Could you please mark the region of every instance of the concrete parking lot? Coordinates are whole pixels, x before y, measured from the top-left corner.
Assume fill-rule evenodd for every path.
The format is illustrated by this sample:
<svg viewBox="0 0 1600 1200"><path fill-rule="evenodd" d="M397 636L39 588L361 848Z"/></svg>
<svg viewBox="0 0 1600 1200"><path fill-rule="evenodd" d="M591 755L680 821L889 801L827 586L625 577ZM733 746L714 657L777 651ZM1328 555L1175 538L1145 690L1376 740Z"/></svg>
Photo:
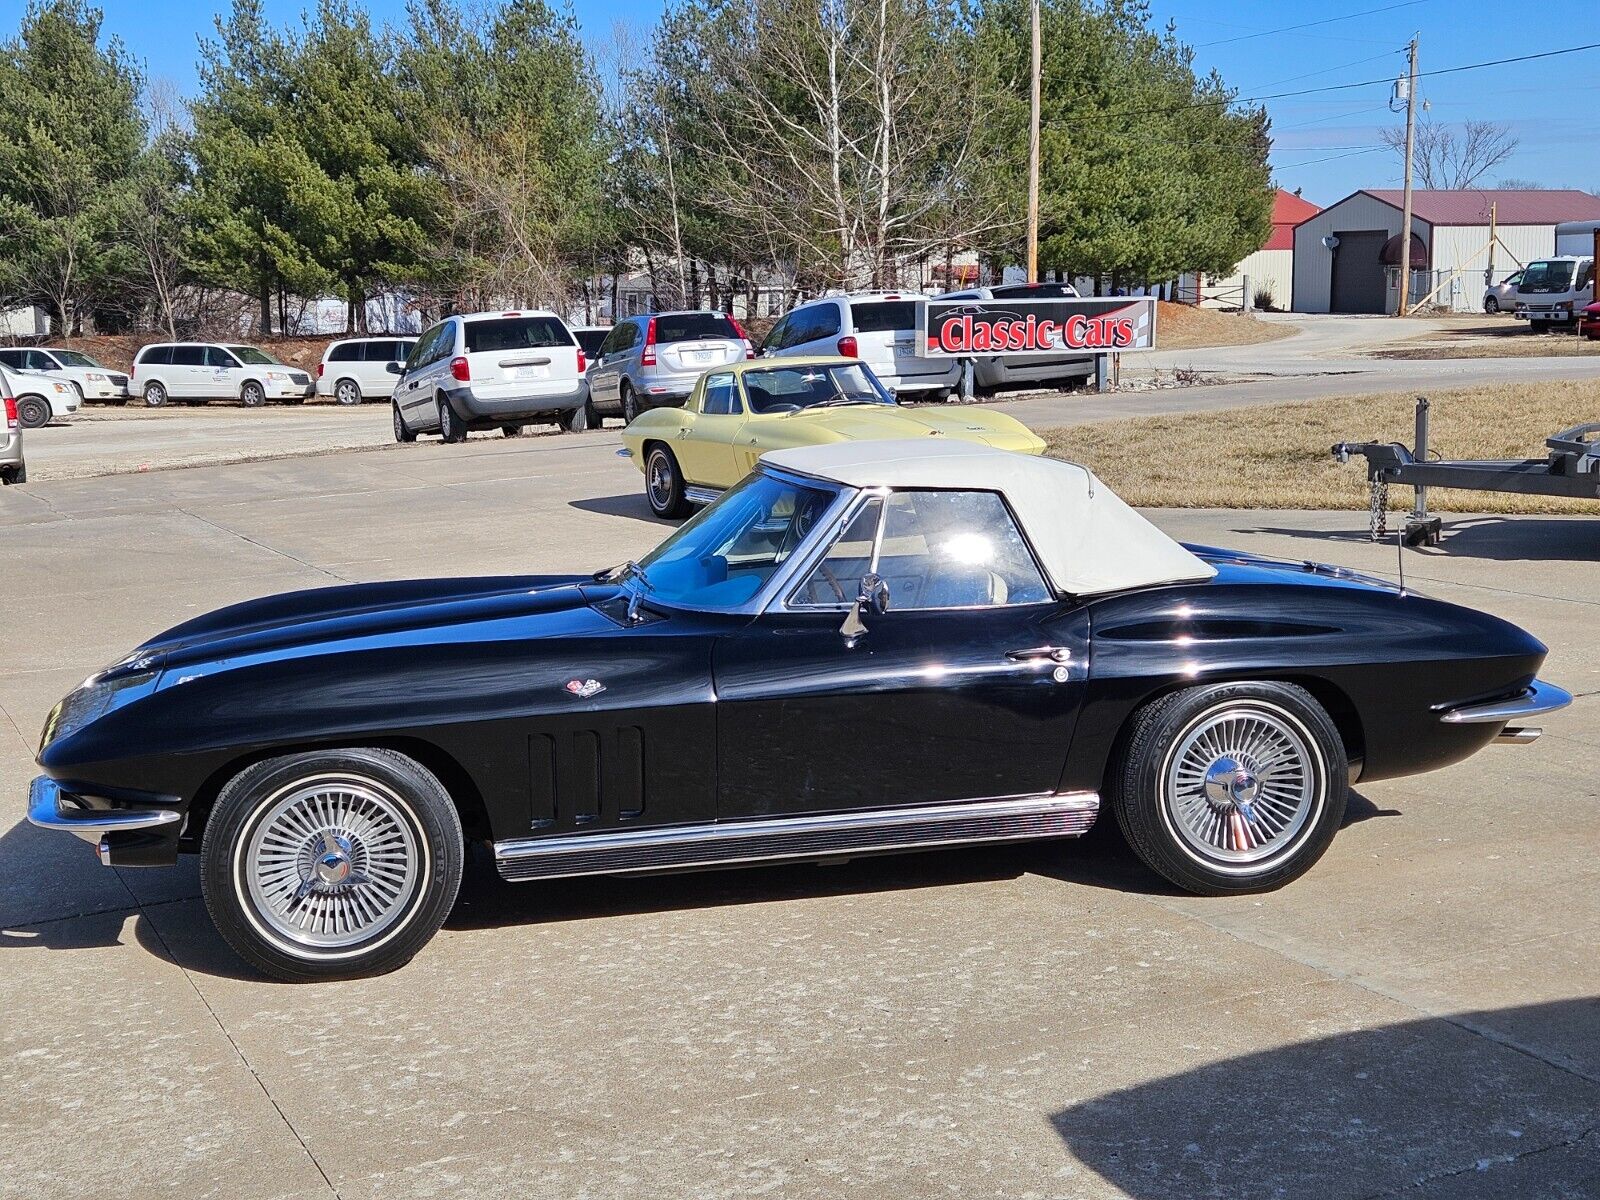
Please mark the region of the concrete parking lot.
<svg viewBox="0 0 1600 1200"><path fill-rule="evenodd" d="M1082 841L697 875L502 885L479 856L448 925L408 969L376 980L296 987L262 981L235 960L208 923L193 863L163 870L103 869L84 843L38 832L20 820L38 730L51 703L82 678L159 629L217 605L287 589L420 575L590 569L640 554L662 536L609 433L503 441L499 438L35 484L0 492L5 639L0 665L0 909L0 1196L820 1196L1565 1198L1600 1195L1600 723L1600 522L1551 518L1451 520L1445 549L1407 558L1412 586L1520 621L1552 647L1546 676L1580 695L1533 747L1498 747L1435 775L1359 787L1333 849L1309 876L1279 893L1217 901L1172 893L1102 831ZM1153 512L1175 536L1392 574L1396 549L1367 543L1363 513Z"/></svg>

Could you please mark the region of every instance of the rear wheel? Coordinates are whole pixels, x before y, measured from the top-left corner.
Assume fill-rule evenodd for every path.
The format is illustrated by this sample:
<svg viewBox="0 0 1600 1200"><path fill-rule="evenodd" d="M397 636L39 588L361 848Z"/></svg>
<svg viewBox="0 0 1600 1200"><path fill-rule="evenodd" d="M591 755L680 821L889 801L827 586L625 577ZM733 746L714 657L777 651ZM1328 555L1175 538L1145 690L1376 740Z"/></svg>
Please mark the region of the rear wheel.
<svg viewBox="0 0 1600 1200"><path fill-rule="evenodd" d="M452 907L461 879L464 850L459 816L449 795L433 774L411 758L385 749L359 748L294 754L257 763L238 774L220 792L203 835L200 877L205 901L218 930L241 957L269 975L289 982L382 974L403 965L434 935Z"/></svg>
<svg viewBox="0 0 1600 1200"><path fill-rule="evenodd" d="M524 432L524 426L517 424L508 424L501 427L502 436L509 438L517 438L522 436Z"/></svg>
<svg viewBox="0 0 1600 1200"><path fill-rule="evenodd" d="M455 411L448 398L441 396L438 400L440 434L444 442L454 444L464 441L467 435L465 423Z"/></svg>
<svg viewBox="0 0 1600 1200"><path fill-rule="evenodd" d="M687 515L690 507L685 497L685 484L680 467L673 452L665 446L655 445L646 454L645 471L647 498L654 513L662 519L676 519Z"/></svg>
<svg viewBox="0 0 1600 1200"><path fill-rule="evenodd" d="M1337 729L1321 706L1303 688L1263 681L1191 688L1159 699L1136 714L1120 760L1110 779L1110 806L1131 847L1148 866L1178 886L1197 894L1216 895L1269 890L1299 877L1323 855L1343 819L1348 789L1346 756Z"/></svg>
<svg viewBox="0 0 1600 1200"><path fill-rule="evenodd" d="M629 383L623 381L619 392L622 414L624 421L630 424L639 414L639 406L632 387Z"/></svg>
<svg viewBox="0 0 1600 1200"><path fill-rule="evenodd" d="M593 428L598 428L600 423L593 409L592 402L586 400L584 405L570 411L563 419L564 428L570 432L581 432Z"/></svg>
<svg viewBox="0 0 1600 1200"><path fill-rule="evenodd" d="M335 399L338 404L348 406L355 406L362 403L362 395L359 385L352 379L341 379L335 387Z"/></svg>
<svg viewBox="0 0 1600 1200"><path fill-rule="evenodd" d="M397 400L391 400L394 435L396 443L414 443L417 437L416 433L411 430L404 417Z"/></svg>
<svg viewBox="0 0 1600 1200"><path fill-rule="evenodd" d="M14 467L0 468L0 484L8 485L25 483L27 479L26 469L25 465L19 465Z"/></svg>
<svg viewBox="0 0 1600 1200"><path fill-rule="evenodd" d="M264 390L260 384L254 381L248 381L241 387L240 400L246 408L259 408L264 406L266 402Z"/></svg>
<svg viewBox="0 0 1600 1200"><path fill-rule="evenodd" d="M17 416L19 424L25 429L38 429L48 424L51 416L51 409L49 403L41 397L33 395L17 397Z"/></svg>
<svg viewBox="0 0 1600 1200"><path fill-rule="evenodd" d="M143 402L148 407L161 407L167 404L168 396L165 386L158 382L151 382L146 384L143 390Z"/></svg>

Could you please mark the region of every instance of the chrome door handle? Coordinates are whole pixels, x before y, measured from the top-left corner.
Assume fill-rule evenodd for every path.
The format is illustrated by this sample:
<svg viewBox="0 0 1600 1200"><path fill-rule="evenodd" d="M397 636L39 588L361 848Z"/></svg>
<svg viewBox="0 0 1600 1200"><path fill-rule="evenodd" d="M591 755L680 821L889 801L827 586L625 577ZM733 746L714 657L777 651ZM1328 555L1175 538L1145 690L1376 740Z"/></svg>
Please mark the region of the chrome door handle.
<svg viewBox="0 0 1600 1200"><path fill-rule="evenodd" d="M1071 660L1071 648L1046 645L1009 651L1006 655L1007 659L1018 662L1026 662L1037 661L1064 664Z"/></svg>

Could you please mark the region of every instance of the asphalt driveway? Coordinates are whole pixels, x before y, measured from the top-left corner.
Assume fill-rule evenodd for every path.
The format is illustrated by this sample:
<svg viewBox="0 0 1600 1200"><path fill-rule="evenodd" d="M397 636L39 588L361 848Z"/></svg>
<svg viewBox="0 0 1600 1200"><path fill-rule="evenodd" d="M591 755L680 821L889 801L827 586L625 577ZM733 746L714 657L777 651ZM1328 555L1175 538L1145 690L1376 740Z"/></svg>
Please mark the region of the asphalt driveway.
<svg viewBox="0 0 1600 1200"><path fill-rule="evenodd" d="M658 878L501 885L480 855L448 925L409 968L377 980L295 987L254 978L209 927L192 863L168 870L101 869L86 844L36 831L20 820L37 732L51 702L83 677L157 630L216 605L285 589L428 574L583 570L639 555L663 534L643 504L637 471L599 434L358 453L30 485L0 492L5 638L0 664L0 932L0 1196L578 1196L1437 1197L1600 1195L1600 783L1600 522L1537 517L1453 522L1445 550L1408 558L1412 586L1519 620L1552 646L1547 676L1581 695L1533 747L1498 747L1435 775L1361 787L1335 845L1309 877L1276 894L1214 901L1172 894L1103 832L1069 843ZM1177 536L1391 573L1396 550L1365 542L1363 513L1171 512L1153 516Z"/></svg>

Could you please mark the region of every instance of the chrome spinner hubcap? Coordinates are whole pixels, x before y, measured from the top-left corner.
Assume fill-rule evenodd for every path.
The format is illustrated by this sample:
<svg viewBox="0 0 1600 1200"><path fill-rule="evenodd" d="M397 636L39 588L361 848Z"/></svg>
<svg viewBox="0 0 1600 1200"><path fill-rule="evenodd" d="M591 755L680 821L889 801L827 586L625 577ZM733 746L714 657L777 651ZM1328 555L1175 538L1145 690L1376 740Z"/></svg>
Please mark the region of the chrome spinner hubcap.
<svg viewBox="0 0 1600 1200"><path fill-rule="evenodd" d="M397 796L377 781L354 776L307 780L278 795L256 826L244 849L244 875L254 909L275 934L299 945L324 949L342 947L373 937L393 923L407 908L418 886L418 837Z"/></svg>
<svg viewBox="0 0 1600 1200"><path fill-rule="evenodd" d="M666 503L671 494L672 482L671 472L661 453L651 457L649 465L649 489L653 500L660 506Z"/></svg>
<svg viewBox="0 0 1600 1200"><path fill-rule="evenodd" d="M1212 865L1248 866L1275 856L1297 839L1320 805L1325 785L1315 766L1311 737L1298 721L1277 707L1250 703L1206 713L1182 734L1168 760L1164 801L1167 815L1186 851Z"/></svg>

